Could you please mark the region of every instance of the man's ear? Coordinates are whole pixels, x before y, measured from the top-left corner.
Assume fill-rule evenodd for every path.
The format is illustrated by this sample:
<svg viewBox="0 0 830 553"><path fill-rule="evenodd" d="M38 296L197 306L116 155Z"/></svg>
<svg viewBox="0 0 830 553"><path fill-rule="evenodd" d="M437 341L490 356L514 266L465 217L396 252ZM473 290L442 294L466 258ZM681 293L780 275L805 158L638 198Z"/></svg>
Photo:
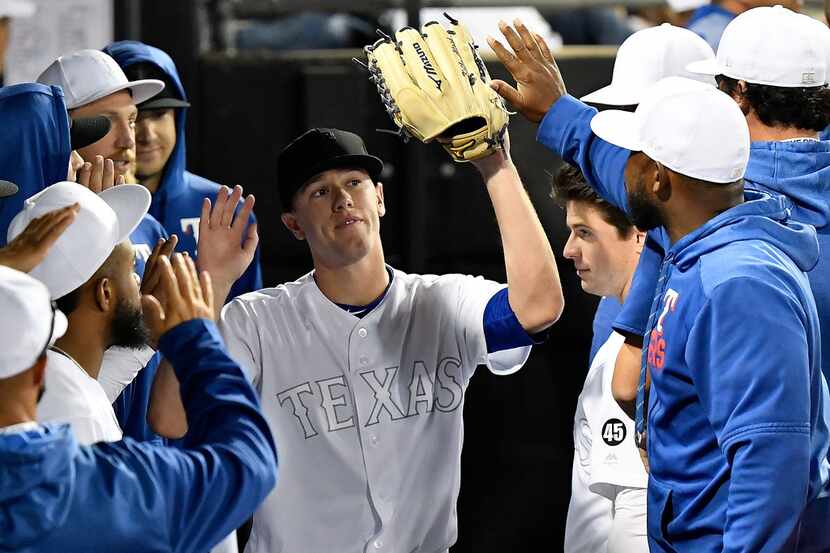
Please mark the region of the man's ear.
<svg viewBox="0 0 830 553"><path fill-rule="evenodd" d="M283 223L286 227L294 236L298 240L305 240L305 234L298 222L297 218L292 212L286 212L281 215L281 219Z"/></svg>
<svg viewBox="0 0 830 553"><path fill-rule="evenodd" d="M377 182L375 186L375 191L377 196L378 206L378 213L379 217L383 217L386 211L385 206L385 202L384 195L383 186L382 182Z"/></svg>
<svg viewBox="0 0 830 553"><path fill-rule="evenodd" d="M96 304L99 310L103 312L108 312L114 308L116 303L115 292L113 285L113 281L107 277L103 277L95 282L94 293Z"/></svg>
<svg viewBox="0 0 830 553"><path fill-rule="evenodd" d="M732 96L735 101L738 105L744 115L747 116L752 109L750 103L746 97L747 86L747 82L740 80L738 83L734 93Z"/></svg>
<svg viewBox="0 0 830 553"><path fill-rule="evenodd" d="M664 202L668 200L671 196L672 186L670 172L661 164L654 162L654 166L656 170L653 181L652 190L655 196L660 200Z"/></svg>

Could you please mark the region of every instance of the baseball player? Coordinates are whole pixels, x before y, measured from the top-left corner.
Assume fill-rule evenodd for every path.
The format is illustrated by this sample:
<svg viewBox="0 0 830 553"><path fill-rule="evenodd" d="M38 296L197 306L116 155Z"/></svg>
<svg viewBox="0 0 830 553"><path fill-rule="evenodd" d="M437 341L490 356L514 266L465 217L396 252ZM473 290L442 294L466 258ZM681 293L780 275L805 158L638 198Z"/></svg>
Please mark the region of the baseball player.
<svg viewBox="0 0 830 553"><path fill-rule="evenodd" d="M809 436L799 438L800 455L799 462L807 460L812 469L797 472L796 482L786 482L782 490L770 485L773 476L752 475L752 462L739 467L734 464L750 458L757 450L745 448L749 442L741 443L743 447L709 451L714 458L705 479L689 481L690 470L666 479L666 464L660 468L663 485L652 486L655 481L654 461L650 461L652 472L649 489L650 547L665 547L667 543L677 548L685 540L692 540L707 532L712 532L709 545L695 542L696 551L712 548L720 550L726 545L737 550L758 551L767 543L786 543L792 536L791 531L806 507L805 517L824 502L822 489L826 484L827 447L823 416L826 388L822 394L823 381L814 376L812 370L813 357L797 357L814 351L809 346L811 338L809 331L801 346L793 345L793 355L805 362L804 366L794 372L787 384L796 376L805 382L800 392L811 394L804 401L803 405L811 405L814 410L809 413L799 413L799 423L811 429ZM590 129L583 131L583 125L589 125L595 114L593 110L564 95L564 86L549 52L519 24L518 31L504 27L515 55L496 44L498 56L507 63L514 75L519 74L520 93L513 89L507 89L507 83L496 83L497 88L516 102L518 107L533 120L546 119L539 134L540 140L565 152L564 159L575 160L577 148L581 153L580 164L584 161L584 173L603 196L616 205L626 208L638 226L643 221L653 223L657 212L641 202L631 203L631 195L626 193L626 183L637 183L635 177L642 174L642 168L637 167L642 158L623 147L614 148L608 141L597 139ZM750 487L763 502L764 508L749 508L746 496L732 495L723 490L707 500L698 495L701 514L695 523L688 519L691 498L697 495L700 485L708 479L716 489L724 490L723 484L728 472L717 477L711 472L728 461L731 467L731 481L751 479ZM665 277L661 280L659 294L650 293L655 302L650 312L656 316L649 318L649 327L657 329L659 315L656 311L668 308L667 315L676 303L676 298L663 288ZM724 384L718 392L724 394L719 407L739 413L739 407L749 406L752 402L734 404L734 393L747 390L748 383ZM788 419L793 402L773 404L760 402L761 407L755 414L758 418L773 420ZM659 451L661 463L671 463L674 469L683 467L675 457L669 461L665 455L669 452L680 454L663 443L657 447L649 443L649 458ZM658 340L649 352L653 363L662 360L663 366L670 366L665 348L668 343ZM795 366L789 361L779 360L777 365L775 356L769 355L761 358L764 362L758 365L772 371ZM726 524L727 510L731 521L735 517L754 516L758 519L750 523L756 532L745 531L743 525ZM784 33L795 48L810 44L810 34ZM769 8L775 16L775 26L795 25L782 8ZM792 474L790 460L778 455L787 449L781 440L782 449L770 456L783 464L780 473ZM676 489L672 501L672 515L665 509L667 480ZM675 241L661 225L650 224L645 228L659 227L658 235L664 238L669 248ZM676 525L654 524L659 518L652 519L652 513L663 513L671 521L677 520ZM743 341L731 338L727 341L734 353L742 351ZM801 79L799 62L810 64L810 59L793 59L793 74L798 73ZM658 266L659 273L672 266L673 256ZM683 424L692 424L691 414L686 412L674 416L686 417ZM620 120L620 126L637 124L614 113ZM802 535L806 535L813 526L802 521ZM666 430L664 426L658 431L648 430L649 436L654 438ZM775 536L764 533L761 528L778 528ZM814 61L819 49L805 48ZM677 130L678 136L693 137L692 132ZM650 399L649 409L654 417L656 400ZM799 147L801 143L785 143L782 148ZM747 337L747 342L762 343L763 339ZM723 363L735 363L737 358L724 358ZM701 365L707 360L696 358L695 365ZM752 325L759 331L768 331L761 325ZM715 427L718 436L725 436L720 428ZM823 72L815 77L823 83ZM686 110L675 113L704 113ZM636 284L632 284L628 305ZM757 367L752 374L764 374ZM813 268L800 262L799 266L808 269ZM753 314L746 319L761 320ZM754 305L764 304L753 298ZM657 411L663 416L665 410L661 408ZM791 40L791 36L798 36L799 40ZM540 48L531 54L530 48ZM756 27L752 36L759 35ZM736 417L733 422L738 423L741 419ZM765 467L771 462L764 459ZM747 17L748 12L736 20ZM797 490L802 486L805 494ZM729 496L729 509L725 502ZM576 146L581 139L584 145ZM735 334L730 327L730 337ZM554 135L560 136L560 140L555 140ZM758 436L761 441L769 438ZM685 444L691 439L683 438ZM804 540L808 545L814 541ZM778 199L786 204L787 199ZM668 541L659 542L668 536ZM770 60L774 56L763 56ZM770 323L769 328L778 325Z"/></svg>
<svg viewBox="0 0 830 553"><path fill-rule="evenodd" d="M163 89L165 83L152 79L129 81L115 61L105 53L94 50L82 50L59 57L37 77L39 83L61 87L71 118L100 116L105 115L112 123L110 131L103 139L77 151L83 159L103 172L109 169L108 159L112 161L112 172L116 176L132 182L134 178L135 162L135 122L137 115L136 104L153 97ZM137 255L137 273L142 276L145 262L159 239L168 237L162 225L150 215L146 215L130 238ZM92 185L92 191L98 192L102 189Z"/></svg>
<svg viewBox="0 0 830 553"><path fill-rule="evenodd" d="M412 275L386 265L378 227L385 210L380 158L368 154L359 136L342 130L317 128L305 133L282 150L278 168L283 223L296 238L308 242L315 270L296 281L242 296L229 303L221 313L221 327L233 357L241 363L259 393L280 453L280 486L255 516L247 552L282 552L445 551L457 540L456 503L459 487L464 391L478 364L503 375L521 368L532 344L559 317L563 302L555 261L544 232L505 148L475 162L485 181L501 231L508 286L465 275ZM213 209L208 202L200 219L199 266L215 272L215 297L223 298L252 257L257 238L255 227L243 230L254 199L250 196L234 221L232 211L242 192L238 186L229 199L221 193Z"/></svg>
<svg viewBox="0 0 830 553"><path fill-rule="evenodd" d="M68 425L39 424L34 421L38 398L49 375L44 349L61 337L67 328L67 318L50 303L50 292L41 282L11 268L0 266L0 474L0 526L0 550L24 553L116 551L126 553L153 552L202 553L246 519L274 486L276 469L274 445L254 393L237 366L225 352L213 323L209 276L197 277L194 265L176 254L171 262L164 258L159 298L145 295L148 322L161 337L160 348L179 373L192 432L182 448L168 448L130 440L80 447Z"/></svg>
<svg viewBox="0 0 830 553"><path fill-rule="evenodd" d="M633 420L624 413L613 397L611 388L616 357L623 342L623 336L613 331L594 355L577 404L574 426L574 455L570 504L565 532L565 553L644 553L648 551L646 535L646 499L647 475L634 446ZM553 195L566 210L566 223L571 232L563 252L565 257L572 260L585 292L610 297L620 304L627 295L645 235L633 226L622 212L599 198L576 169L567 165L554 177Z"/></svg>

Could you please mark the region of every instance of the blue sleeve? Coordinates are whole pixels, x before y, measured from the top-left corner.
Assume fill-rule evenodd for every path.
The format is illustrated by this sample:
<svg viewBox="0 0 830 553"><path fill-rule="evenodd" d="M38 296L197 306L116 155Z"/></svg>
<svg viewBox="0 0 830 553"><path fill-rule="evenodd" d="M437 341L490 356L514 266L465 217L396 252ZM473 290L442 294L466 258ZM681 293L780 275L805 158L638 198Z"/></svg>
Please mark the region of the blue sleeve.
<svg viewBox="0 0 830 553"><path fill-rule="evenodd" d="M160 354L156 353L131 383L127 385L113 404L116 417L125 437L129 437L138 441L165 444L166 440L154 432L147 421L147 417L153 382L161 359Z"/></svg>
<svg viewBox="0 0 830 553"><path fill-rule="evenodd" d="M624 171L631 151L611 144L597 137L590 128L590 121L598 111L569 95L564 95L550 109L539 126L537 134L537 141L558 154L565 162L579 167L588 182L601 197L624 212L628 213L627 195L624 180Z"/></svg>
<svg viewBox="0 0 830 553"><path fill-rule="evenodd" d="M621 310L613 323L614 330L626 336L643 336L646 331L648 320L656 290L661 266L664 256L663 249L649 232L646 236L642 252L627 295Z"/></svg>
<svg viewBox="0 0 830 553"><path fill-rule="evenodd" d="M548 334L547 330L535 335L528 334L517 318L509 303L508 289L505 287L494 294L488 302L485 308L483 318L484 331L488 354L492 353L542 343L547 339Z"/></svg>
<svg viewBox="0 0 830 553"><path fill-rule="evenodd" d="M610 297L603 297L598 304L593 321L592 327L593 331L591 347L589 358L589 364L602 346L608 339L613 329L612 324L620 312L622 306L616 298Z"/></svg>
<svg viewBox="0 0 830 553"><path fill-rule="evenodd" d="M260 259L260 249L259 245L256 249L254 257L251 263L243 274L234 284L229 293L226 303L238 296L246 293L259 290L263 288ZM252 213L249 225L257 221Z"/></svg>
<svg viewBox="0 0 830 553"><path fill-rule="evenodd" d="M726 522L723 539L723 553L791 550L786 545L797 530L807 496L810 471L810 442L811 370L815 369L816 344L809 341L812 331L805 309L796 297L779 283L767 283L755 278L744 277L730 280L716 288L700 312L689 334L685 355L702 405L731 471L728 489Z"/></svg>
<svg viewBox="0 0 830 553"><path fill-rule="evenodd" d="M203 553L243 523L255 510L275 485L277 470L275 445L268 425L261 413L257 397L237 364L227 355L215 324L204 320L196 320L181 324L163 335L159 344L160 351L171 362L181 385L181 394L189 425L182 450L168 450L179 452L152 475L156 489L163 494L168 518L158 523L167 525L173 551Z"/></svg>

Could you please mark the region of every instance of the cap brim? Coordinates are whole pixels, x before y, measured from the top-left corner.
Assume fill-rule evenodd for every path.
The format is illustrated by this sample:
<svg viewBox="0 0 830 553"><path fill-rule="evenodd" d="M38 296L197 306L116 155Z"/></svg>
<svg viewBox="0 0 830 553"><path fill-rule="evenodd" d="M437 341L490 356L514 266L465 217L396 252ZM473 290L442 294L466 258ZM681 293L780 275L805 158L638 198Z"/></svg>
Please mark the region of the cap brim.
<svg viewBox="0 0 830 553"><path fill-rule="evenodd" d="M713 76L723 74L723 69L716 59L712 58L712 59L699 60L691 63L686 66L686 71L696 74Z"/></svg>
<svg viewBox="0 0 830 553"><path fill-rule="evenodd" d="M580 98L581 101L587 103L614 106L629 106L639 104L642 90L625 89L611 84L588 94Z"/></svg>
<svg viewBox="0 0 830 553"><path fill-rule="evenodd" d="M98 195L115 211L119 224L119 242L125 240L137 227L148 211L151 201L151 196L148 190L141 185L123 184L103 191Z"/></svg>
<svg viewBox="0 0 830 553"><path fill-rule="evenodd" d="M633 113L616 110L610 110L601 112L594 116L590 124L592 131L600 138L616 146L633 151L641 151L642 147L637 127Z"/></svg>
<svg viewBox="0 0 830 553"><path fill-rule="evenodd" d="M71 146L73 150L83 148L96 142L103 138L109 131L111 127L111 122L107 117L101 116L96 117L78 118L71 121L70 134Z"/></svg>
<svg viewBox="0 0 830 553"><path fill-rule="evenodd" d="M137 106L139 111L144 111L156 109L170 109L190 107L190 103L186 101L175 98L171 98L153 98Z"/></svg>
<svg viewBox="0 0 830 553"><path fill-rule="evenodd" d="M65 315L62 311L56 309L54 319L52 330L52 333L49 345L52 346L56 341L58 339L64 335L68 327L68 321Z"/></svg>
<svg viewBox="0 0 830 553"><path fill-rule="evenodd" d="M18 186L10 181L0 180L0 198L3 198L15 195L19 190Z"/></svg>

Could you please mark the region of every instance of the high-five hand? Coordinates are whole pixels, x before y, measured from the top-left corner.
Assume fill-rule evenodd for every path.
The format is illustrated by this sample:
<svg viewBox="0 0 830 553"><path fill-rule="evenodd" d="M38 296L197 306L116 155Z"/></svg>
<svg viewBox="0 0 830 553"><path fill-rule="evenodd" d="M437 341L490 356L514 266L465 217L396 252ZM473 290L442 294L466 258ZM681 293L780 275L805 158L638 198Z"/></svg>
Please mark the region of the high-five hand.
<svg viewBox="0 0 830 553"><path fill-rule="evenodd" d="M52 246L74 220L79 208L78 203L51 211L31 221L27 227L13 240L5 247L0 249L0 265L4 265L23 272L29 272L42 262Z"/></svg>
<svg viewBox="0 0 830 553"><path fill-rule="evenodd" d="M563 95L567 93L564 81L550 50L541 36L530 32L520 20L516 19L514 23L515 29L504 22L499 22L499 28L512 49L512 53L493 37L488 37L488 43L516 81L516 88L501 80L492 80L491 87L530 121L536 123L540 122L553 104Z"/></svg>
<svg viewBox="0 0 830 553"><path fill-rule="evenodd" d="M248 195L238 213L234 214L243 193L242 187L236 186L232 192L224 185L218 192L215 205L212 206L210 200L206 198L203 202L201 217L199 223L199 238L197 248L197 262L200 270L208 271L211 275L218 305L222 305L225 298L222 293L226 295L235 281L242 275L253 260L258 242L257 224L248 225L255 201L254 195Z"/></svg>
<svg viewBox="0 0 830 553"><path fill-rule="evenodd" d="M99 155L96 157L94 162L87 162L78 170L76 182L84 186L94 192L98 193L118 185L124 184L125 180L124 176L115 174L114 163L111 159L106 159Z"/></svg>
<svg viewBox="0 0 830 553"><path fill-rule="evenodd" d="M160 238L146 262L144 273L141 283L140 291L142 295L150 295L155 297L161 305L165 304L164 288L161 284L163 271L162 264L158 261L163 257L169 260L174 251L178 241L177 235L173 234L167 240ZM156 350L160 335L151 332L150 341L150 345Z"/></svg>
<svg viewBox="0 0 830 553"><path fill-rule="evenodd" d="M180 324L197 318L212 319L214 310L213 296L210 275L205 272L198 273L191 258L178 253L169 258L161 255L158 259L160 278L159 287L161 300L156 295L142 295L142 302L145 321L152 334L160 336Z"/></svg>

